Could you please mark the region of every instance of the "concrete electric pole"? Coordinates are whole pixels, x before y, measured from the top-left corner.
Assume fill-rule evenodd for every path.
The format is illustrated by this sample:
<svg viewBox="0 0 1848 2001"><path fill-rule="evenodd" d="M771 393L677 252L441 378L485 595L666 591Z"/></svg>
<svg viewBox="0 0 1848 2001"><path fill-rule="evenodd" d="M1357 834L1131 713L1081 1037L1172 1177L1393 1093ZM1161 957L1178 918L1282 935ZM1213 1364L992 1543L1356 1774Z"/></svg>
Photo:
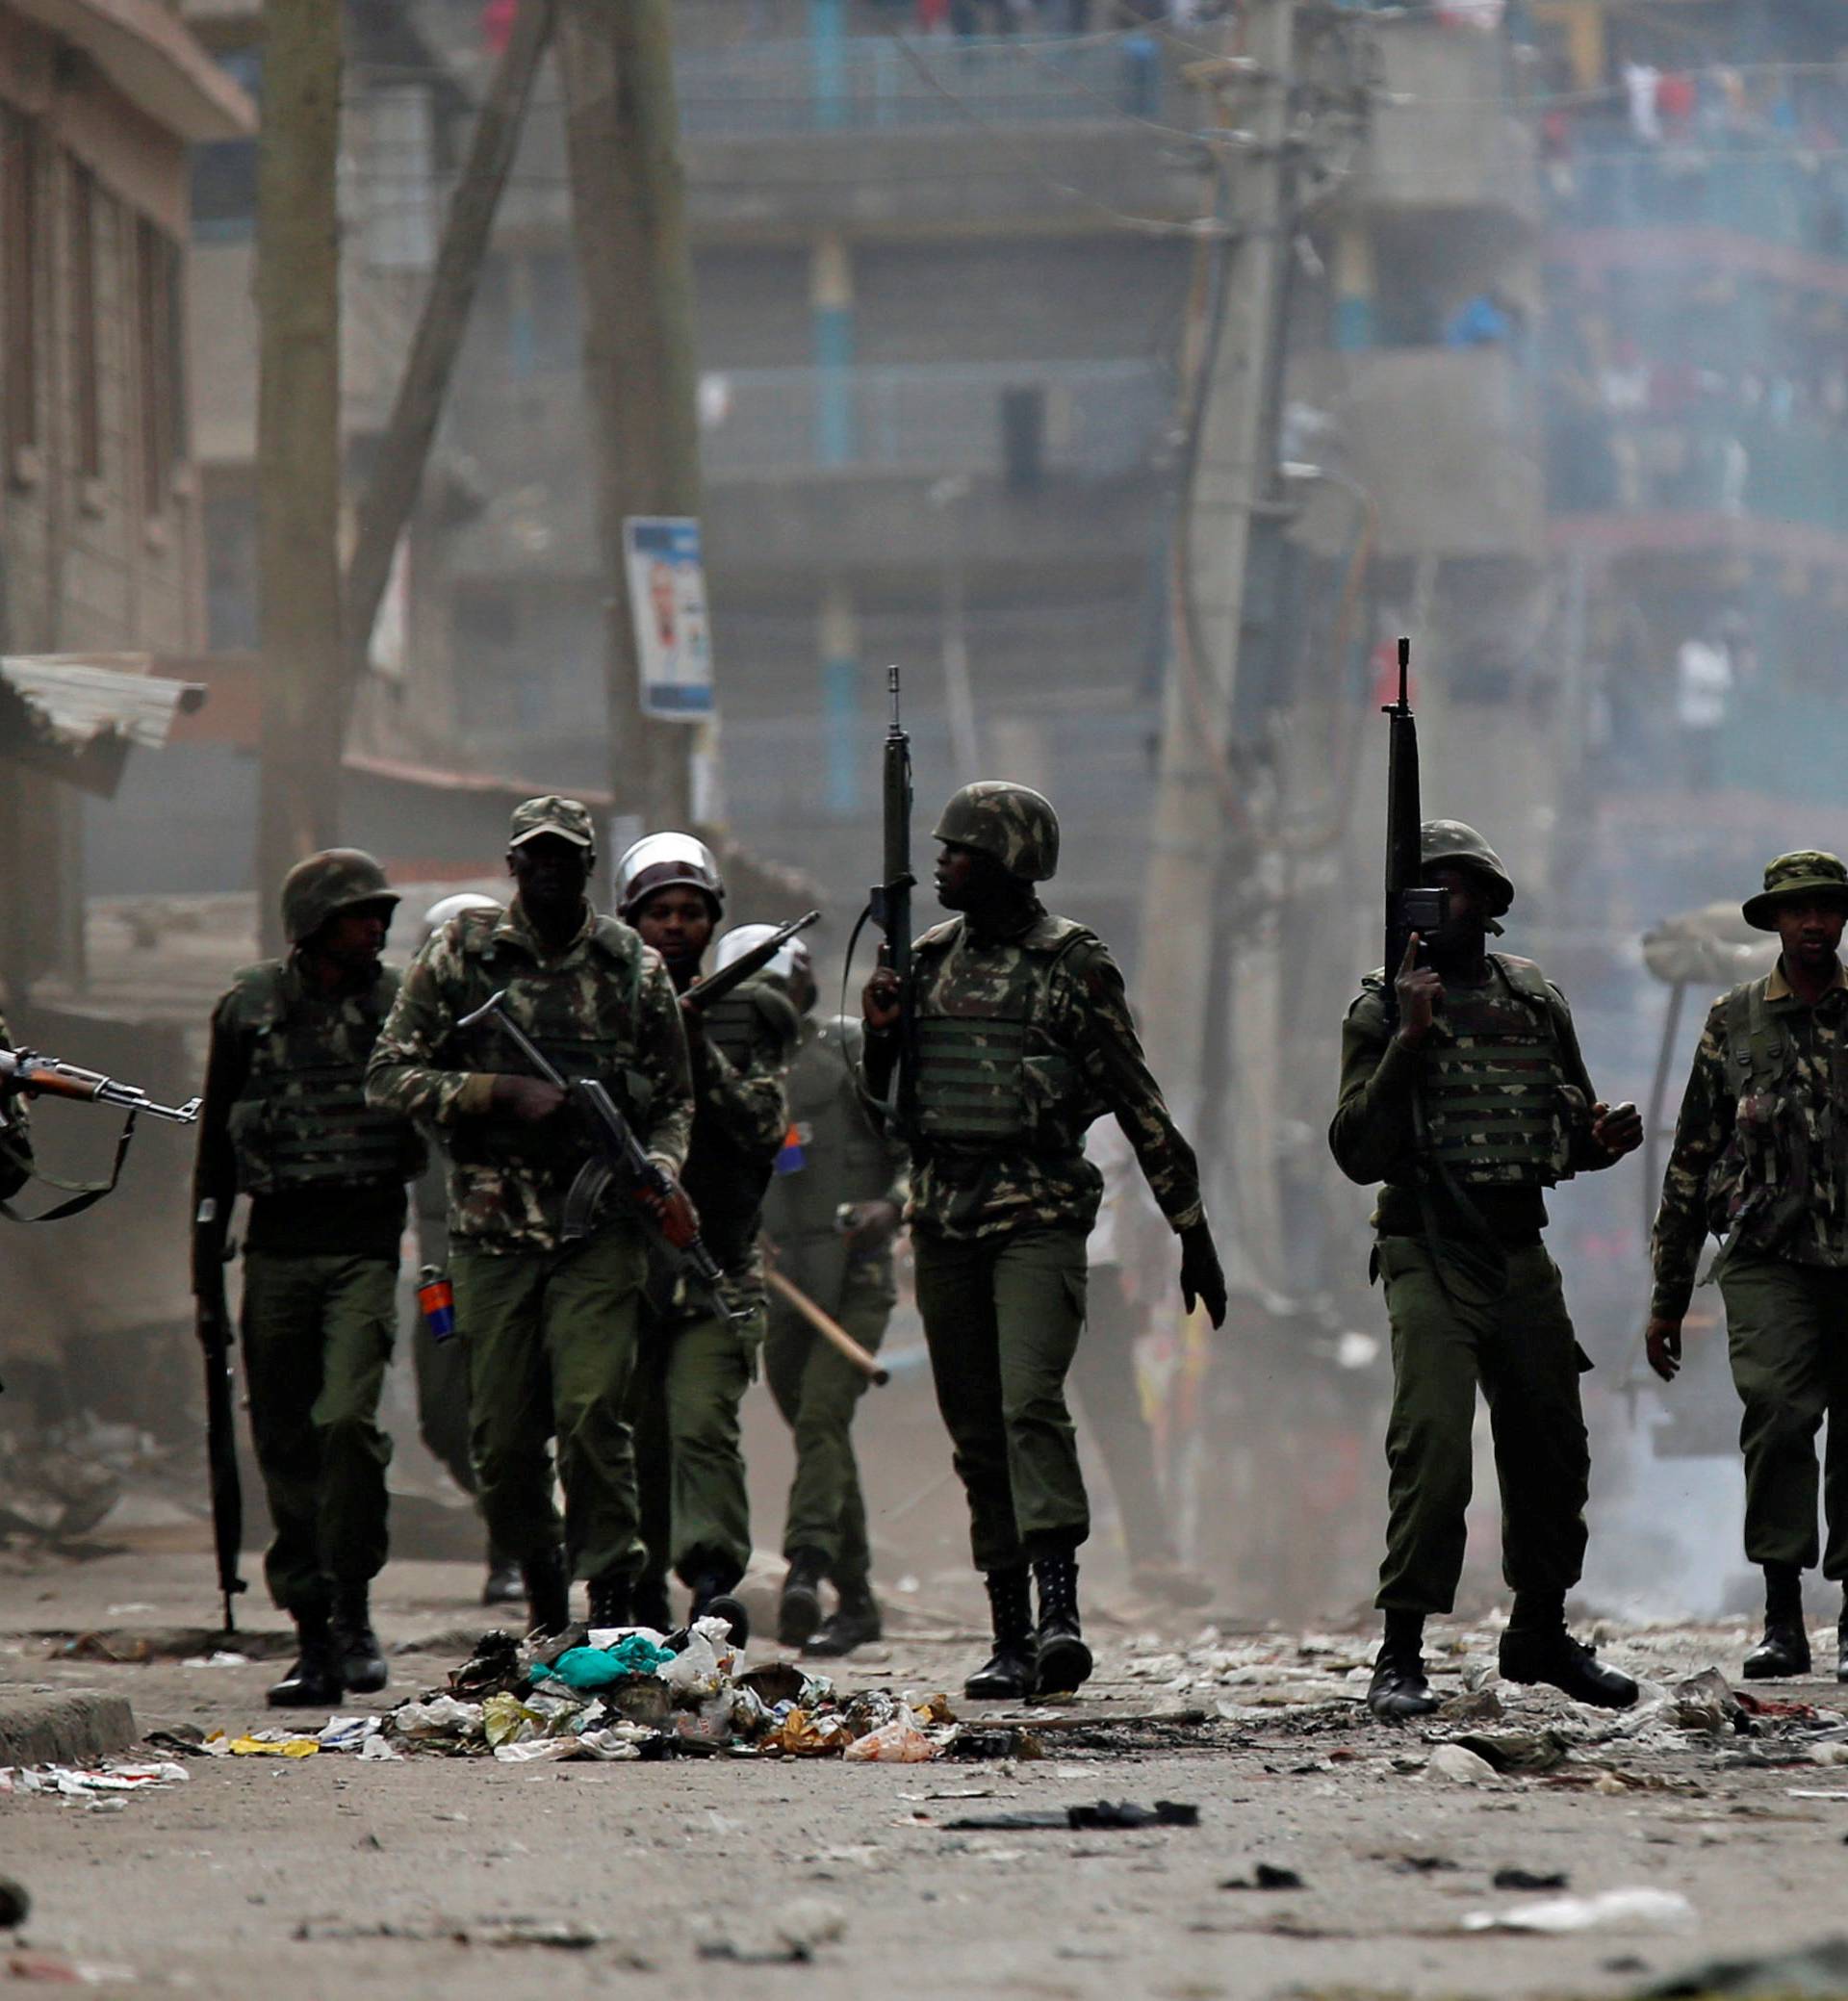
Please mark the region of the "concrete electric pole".
<svg viewBox="0 0 1848 2001"><path fill-rule="evenodd" d="M259 147L256 286L260 346L257 449L261 753L255 882L265 947L280 942L274 904L282 876L295 860L337 840L346 699L339 539L341 483L339 253L336 195L342 59L342 9L328 0L264 0L264 115Z"/></svg>
<svg viewBox="0 0 1848 2001"><path fill-rule="evenodd" d="M670 0L561 0L557 40L567 113L568 159L585 331L585 375L592 407L601 539L608 602L607 656L612 779L618 815L638 816L646 828L685 827L692 817L690 760L694 732L687 724L654 721L641 711L641 671L625 551L624 523L633 516L698 516L701 498L692 284L673 69Z"/></svg>

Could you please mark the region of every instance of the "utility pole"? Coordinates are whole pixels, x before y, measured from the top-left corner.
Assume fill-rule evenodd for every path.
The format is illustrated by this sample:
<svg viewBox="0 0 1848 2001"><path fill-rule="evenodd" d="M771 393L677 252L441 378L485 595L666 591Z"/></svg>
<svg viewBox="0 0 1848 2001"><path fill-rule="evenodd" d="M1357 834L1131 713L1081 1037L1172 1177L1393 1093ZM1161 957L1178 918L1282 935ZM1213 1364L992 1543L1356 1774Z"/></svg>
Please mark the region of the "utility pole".
<svg viewBox="0 0 1848 2001"><path fill-rule="evenodd" d="M337 839L346 688L339 543L341 463L337 180L343 9L332 0L264 0L264 115L259 147L256 296L259 321L258 521L261 759L255 876L263 939L276 944L275 892L292 863Z"/></svg>
<svg viewBox="0 0 1848 2001"><path fill-rule="evenodd" d="M555 24L556 0L525 0L475 122L469 151L449 207L432 277L371 480L356 511L354 542L346 577L346 623L348 650L348 702L368 671L372 635L397 550L416 502L456 357L459 352L498 206L516 155L533 83Z"/></svg>
<svg viewBox="0 0 1848 2001"><path fill-rule="evenodd" d="M1197 422L1176 536L1170 648L1138 986L1152 1062L1182 1122L1195 1126L1214 1064L1207 1043L1224 1026L1215 942L1225 863L1236 839L1232 731L1246 612L1246 577L1254 519L1274 499L1280 303L1288 237L1289 131L1295 0L1248 0L1242 12L1243 46L1197 65L1201 80L1218 94L1229 195L1221 267L1201 308L1207 317Z"/></svg>
<svg viewBox="0 0 1848 2001"><path fill-rule="evenodd" d="M638 815L647 828L685 826L691 817L690 726L644 717L623 526L632 516L698 516L701 496L691 270L672 61L671 0L560 0L558 53L566 104L568 162L585 331L584 355L598 469L599 527L607 594L606 652L612 785L619 814Z"/></svg>

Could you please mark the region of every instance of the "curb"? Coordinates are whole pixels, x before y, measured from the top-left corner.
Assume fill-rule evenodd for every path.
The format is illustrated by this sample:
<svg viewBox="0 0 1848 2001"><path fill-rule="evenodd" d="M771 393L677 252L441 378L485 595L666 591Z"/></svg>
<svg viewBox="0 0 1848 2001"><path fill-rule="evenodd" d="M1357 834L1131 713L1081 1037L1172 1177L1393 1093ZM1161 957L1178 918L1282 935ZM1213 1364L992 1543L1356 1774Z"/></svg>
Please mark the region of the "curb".
<svg viewBox="0 0 1848 2001"><path fill-rule="evenodd" d="M128 1749L140 1735L128 1700L95 1691L78 1691L53 1696L13 1695L0 1688L0 1766L91 1762Z"/></svg>

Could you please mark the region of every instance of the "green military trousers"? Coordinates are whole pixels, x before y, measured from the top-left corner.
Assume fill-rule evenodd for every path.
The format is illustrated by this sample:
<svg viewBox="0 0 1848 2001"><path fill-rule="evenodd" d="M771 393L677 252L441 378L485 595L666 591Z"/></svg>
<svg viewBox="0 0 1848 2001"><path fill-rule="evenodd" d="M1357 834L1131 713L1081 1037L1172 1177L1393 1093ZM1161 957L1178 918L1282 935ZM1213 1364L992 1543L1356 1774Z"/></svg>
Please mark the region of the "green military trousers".
<svg viewBox="0 0 1848 2001"><path fill-rule="evenodd" d="M472 1443L479 1504L494 1546L524 1563L558 1542L561 1533L547 1442L553 1442L564 1499L563 1540L575 1576L633 1575L641 1565L634 1454L625 1405L634 1366L646 1252L637 1230L618 1220L576 1244L550 1250L488 1251L457 1242L449 1256L458 1324L468 1329Z"/></svg>
<svg viewBox="0 0 1848 2001"><path fill-rule="evenodd" d="M709 1576L728 1591L745 1573L752 1550L746 1471L741 1447L740 1405L755 1372L755 1353L761 1337L761 1307L750 1319L735 1321L712 1312L683 1318L646 1314L629 1406L638 1466L645 1577L663 1580L670 1566L689 1586Z"/></svg>
<svg viewBox="0 0 1848 2001"><path fill-rule="evenodd" d="M1376 1255L1391 1322L1395 1388L1385 1446L1390 1474L1387 1546L1375 1604L1382 1609L1444 1614L1451 1610L1465 1554L1466 1514L1472 1493L1472 1437L1478 1386L1488 1405L1502 1502L1503 1577L1516 1593L1563 1594L1579 1579L1585 1549L1589 1454L1578 1383L1581 1361L1555 1264L1539 1243L1507 1251L1503 1274L1485 1259L1438 1245L1442 1274L1424 1239L1389 1235L1379 1239Z"/></svg>
<svg viewBox="0 0 1848 2001"><path fill-rule="evenodd" d="M386 1471L392 1447L376 1417L394 1344L397 1263L383 1257L245 1252L241 1324L254 1444L275 1533L266 1556L266 1577L274 1603L294 1617L326 1612L334 1586L364 1586L382 1569L388 1551Z"/></svg>
<svg viewBox="0 0 1848 2001"><path fill-rule="evenodd" d="M786 1508L783 1546L786 1557L810 1549L827 1557L829 1575L839 1590L866 1589L870 1584L871 1561L864 1500L850 1432L856 1409L870 1381L784 1299L775 1296L770 1303L764 1352L765 1373L776 1404L793 1433L796 1462ZM787 1275L869 1352L879 1350L895 1302L890 1256L830 1257L837 1238L813 1261L798 1256L786 1266Z"/></svg>
<svg viewBox="0 0 1848 2001"><path fill-rule="evenodd" d="M1069 1554L1089 1537L1089 1505L1065 1389L1086 1311L1086 1232L1073 1228L1025 1227L970 1242L913 1230L916 1287L939 1408L952 1439L955 1465L969 1502L973 1560L983 1572L1007 1571L1040 1556Z"/></svg>
<svg viewBox="0 0 1848 2001"><path fill-rule="evenodd" d="M1731 1366L1743 1409L1740 1441L1746 1466L1745 1552L1750 1562L1810 1568L1818 1561L1816 1435L1827 1418L1821 1498L1828 1530L1821 1567L1829 1579L1848 1582L1848 1270L1800 1265L1778 1257L1742 1252L1725 1254L1717 1271L1726 1309Z"/></svg>

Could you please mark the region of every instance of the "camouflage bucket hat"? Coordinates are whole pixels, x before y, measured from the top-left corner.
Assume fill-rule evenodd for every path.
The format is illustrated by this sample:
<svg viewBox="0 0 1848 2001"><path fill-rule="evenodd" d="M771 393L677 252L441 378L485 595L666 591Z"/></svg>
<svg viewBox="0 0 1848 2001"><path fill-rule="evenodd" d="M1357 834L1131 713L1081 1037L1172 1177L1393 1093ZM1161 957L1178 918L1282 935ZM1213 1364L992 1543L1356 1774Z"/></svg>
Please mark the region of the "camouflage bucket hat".
<svg viewBox="0 0 1848 2001"><path fill-rule="evenodd" d="M1764 869L1762 891L1747 900L1740 909L1747 924L1768 932L1776 929L1776 913L1779 906L1796 901L1830 901L1848 907L1848 867L1835 855L1822 851L1794 851L1777 857Z"/></svg>
<svg viewBox="0 0 1848 2001"><path fill-rule="evenodd" d="M394 911L400 898L391 889L382 867L372 856L355 849L331 849L311 856L296 863L285 878L280 894L284 930L290 944L297 945L312 937L328 919L343 911L366 904L382 903Z"/></svg>
<svg viewBox="0 0 1848 2001"><path fill-rule="evenodd" d="M1059 821L1050 802L1034 789L1009 782L982 781L963 786L947 801L932 837L986 853L1015 876L1029 883L1049 880L1056 873L1060 843Z"/></svg>
<svg viewBox="0 0 1848 2001"><path fill-rule="evenodd" d="M588 808L579 801L556 795L547 795L527 800L515 808L511 820L509 849L518 847L541 835L553 834L594 853L597 845L595 824Z"/></svg>
<svg viewBox="0 0 1848 2001"><path fill-rule="evenodd" d="M1489 881L1494 889L1489 914L1495 918L1506 913L1515 897L1515 885L1500 857L1478 832L1466 823L1450 820L1431 820L1420 825L1420 860L1424 871L1442 865L1470 869Z"/></svg>

